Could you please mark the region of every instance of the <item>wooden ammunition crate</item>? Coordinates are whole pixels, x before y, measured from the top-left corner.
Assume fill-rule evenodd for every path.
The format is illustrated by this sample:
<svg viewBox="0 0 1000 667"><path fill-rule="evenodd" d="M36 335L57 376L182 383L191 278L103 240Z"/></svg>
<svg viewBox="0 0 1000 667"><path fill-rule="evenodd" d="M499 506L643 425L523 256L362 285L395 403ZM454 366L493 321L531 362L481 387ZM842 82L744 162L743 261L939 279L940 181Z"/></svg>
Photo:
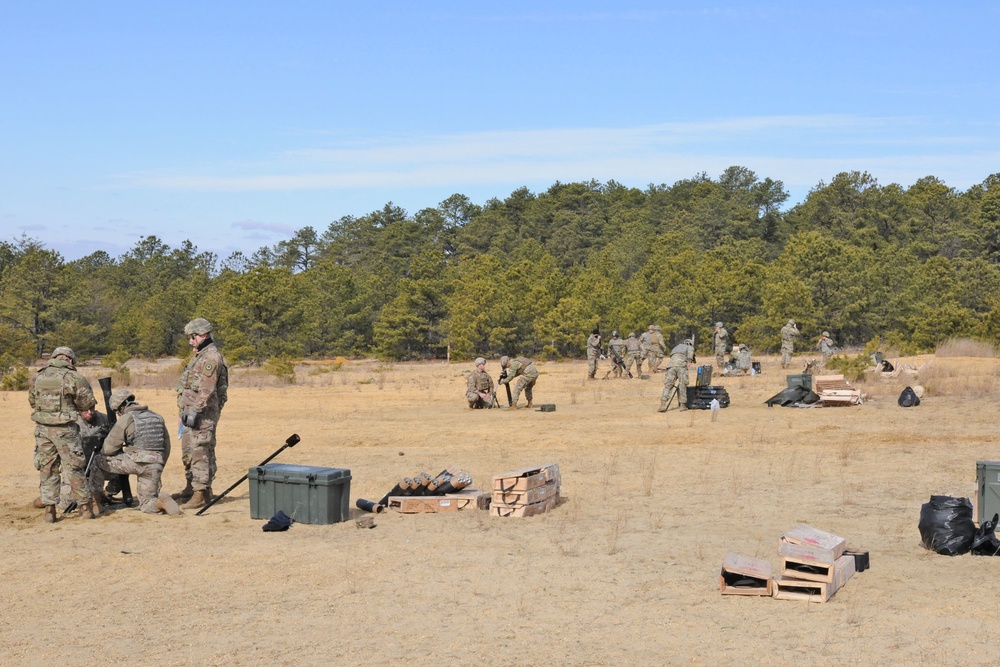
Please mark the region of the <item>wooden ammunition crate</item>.
<svg viewBox="0 0 1000 667"><path fill-rule="evenodd" d="M537 515L545 512L551 509L557 505L559 498L558 494L540 502L519 506L512 506L499 504L492 502L489 509L491 516L506 517L528 517Z"/></svg>
<svg viewBox="0 0 1000 667"><path fill-rule="evenodd" d="M558 480L560 476L558 464L548 464L543 466L524 468L499 474L493 477L493 491L525 491L543 485L552 480Z"/></svg>
<svg viewBox="0 0 1000 667"><path fill-rule="evenodd" d="M851 555L843 555L837 559L833 568L833 575L830 582L811 581L782 576L773 579L773 595L774 599L795 600L803 600L811 602L822 603L828 601L850 578L855 572L855 558Z"/></svg>
<svg viewBox="0 0 1000 667"><path fill-rule="evenodd" d="M424 496L390 496L388 507L401 513L413 514L418 513L435 513L484 508L489 497L489 493L475 489L466 488L459 492L436 496L432 495Z"/></svg>
<svg viewBox="0 0 1000 667"><path fill-rule="evenodd" d="M561 478L557 464L548 464L543 466L524 468L499 474L493 477L493 489L490 507L490 515L502 517L527 517L542 513L557 506L561 489Z"/></svg>

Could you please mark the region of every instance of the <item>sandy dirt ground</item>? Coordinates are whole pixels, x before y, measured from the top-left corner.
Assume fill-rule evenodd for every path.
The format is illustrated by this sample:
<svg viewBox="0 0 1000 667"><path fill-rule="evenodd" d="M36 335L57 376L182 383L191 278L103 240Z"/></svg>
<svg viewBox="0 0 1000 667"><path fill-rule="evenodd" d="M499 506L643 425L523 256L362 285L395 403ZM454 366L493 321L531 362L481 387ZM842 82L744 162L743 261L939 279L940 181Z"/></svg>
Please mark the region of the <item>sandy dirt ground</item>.
<svg viewBox="0 0 1000 667"><path fill-rule="evenodd" d="M656 413L663 379L587 381L584 362L541 363L535 402L557 404L556 412L466 409L463 397L468 364L384 364L368 361L300 366L296 384L282 387L258 372L236 372L219 430L217 491L224 489L298 432L302 442L276 461L351 469L351 498L379 499L399 477L456 465L472 473L475 485L486 488L496 472L555 462L562 470L564 502L546 515L504 520L476 510L434 515L380 514L373 530L358 529L353 519L333 525L296 524L285 533L265 533L250 515L246 483L204 515L155 516L119 509L91 522L71 517L48 526L30 505L39 483L31 462L33 439L26 392L0 394L0 582L4 601L0 624L1 664L274 665L650 665L672 664L949 665L982 664L995 660L998 607L994 590L1000 559L939 556L921 548L917 526L921 504L932 494L973 494L977 460L998 460L996 397L1000 364L991 359L919 359L929 393L917 409L896 406L904 378L861 384L871 398L862 407L813 409L767 408L762 402L785 386L784 371L766 357L762 376L721 380L733 402L712 421L709 411ZM719 595L719 569L727 551L767 559L778 569L777 542L782 532L800 522L845 536L850 546L870 550L872 565L824 604ZM173 420L177 362L132 369L139 399ZM179 491L183 478L178 445L163 475L166 490Z"/></svg>

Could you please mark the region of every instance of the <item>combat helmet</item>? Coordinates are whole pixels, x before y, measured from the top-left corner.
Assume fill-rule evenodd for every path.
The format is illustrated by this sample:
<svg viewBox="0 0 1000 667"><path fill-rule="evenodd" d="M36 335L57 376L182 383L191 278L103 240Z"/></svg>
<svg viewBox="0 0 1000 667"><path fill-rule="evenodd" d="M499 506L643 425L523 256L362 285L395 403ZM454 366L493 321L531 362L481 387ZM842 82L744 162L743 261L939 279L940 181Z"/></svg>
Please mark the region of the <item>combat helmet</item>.
<svg viewBox="0 0 1000 667"><path fill-rule="evenodd" d="M616 337L618 336L618 332L617 330L613 330L611 335L613 336L611 337Z"/></svg>
<svg viewBox="0 0 1000 667"><path fill-rule="evenodd" d="M73 350L69 347L65 346L61 346L54 349L50 355L50 359L55 358L61 356L66 358L71 362L75 362L75 354Z"/></svg>
<svg viewBox="0 0 1000 667"><path fill-rule="evenodd" d="M822 336L825 337L830 337L830 336L829 332L825 331L823 333L822 331Z"/></svg>
<svg viewBox="0 0 1000 667"><path fill-rule="evenodd" d="M203 318L195 318L188 323L184 328L184 333L189 336L197 334L207 334L211 332L213 328L209 321Z"/></svg>
<svg viewBox="0 0 1000 667"><path fill-rule="evenodd" d="M499 361L499 362L502 368L507 366L509 361L509 357L507 356L502 356Z"/></svg>
<svg viewBox="0 0 1000 667"><path fill-rule="evenodd" d="M121 387L116 389L115 389L108 401L109 408L112 410L117 412L122 405L130 402L134 402L135 396L128 387Z"/></svg>
<svg viewBox="0 0 1000 667"><path fill-rule="evenodd" d="M715 327L719 328L723 327L723 322L719 321L718 320L715 324Z"/></svg>
<svg viewBox="0 0 1000 667"><path fill-rule="evenodd" d="M628 334L628 338L635 338L636 336L637 335L633 332L631 332Z"/></svg>
<svg viewBox="0 0 1000 667"><path fill-rule="evenodd" d="M790 325L795 325L795 323L794 319L789 319L787 324Z"/></svg>

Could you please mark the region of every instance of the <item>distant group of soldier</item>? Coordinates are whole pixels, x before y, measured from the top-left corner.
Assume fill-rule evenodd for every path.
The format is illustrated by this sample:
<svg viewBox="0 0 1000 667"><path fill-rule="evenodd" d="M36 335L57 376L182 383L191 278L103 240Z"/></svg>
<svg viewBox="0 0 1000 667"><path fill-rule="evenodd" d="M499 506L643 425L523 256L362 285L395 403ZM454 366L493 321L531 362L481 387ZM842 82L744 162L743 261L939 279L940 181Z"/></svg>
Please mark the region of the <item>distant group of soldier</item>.
<svg viewBox="0 0 1000 667"><path fill-rule="evenodd" d="M178 514L181 501L185 510L203 507L212 497L211 487L216 471L216 427L227 398L228 368L211 335L212 325L199 317L184 327L193 353L176 386L186 487L172 496L161 492L161 475L171 452L170 435L163 417L137 401L134 393L127 387L116 388L106 400L112 419L95 409L97 401L88 380L76 369L76 355L70 347L54 348L46 364L30 379L28 396L35 428L34 464L40 475L39 496L34 505L43 510L45 522L55 523L58 511L75 505L83 518L95 519L125 486L120 476L136 475L139 510L148 513Z"/></svg>
<svg viewBox="0 0 1000 667"><path fill-rule="evenodd" d="M666 343L659 325L651 325L638 338L633 331L623 340L617 330L612 331L605 356L599 329L594 328L586 342L588 380L596 379L600 360L610 357L612 366L605 376L642 378L644 361L647 374L661 372L661 365L666 355ZM714 324L712 343L716 364L724 374L746 375L755 373L750 348L746 343L736 344L722 321ZM688 370L695 361L694 340L687 338L670 350L669 359L665 368L664 388L661 398L660 411L665 411L675 390L680 397L685 397L689 381ZM493 380L485 370L486 358L480 357L474 361L475 368L468 377L467 397L470 408L482 408L499 407ZM524 357L519 357L512 361L506 356L501 358L501 383L509 383L514 377L520 377L510 406L515 408L522 388L528 400L528 407L532 406L532 388L539 373L533 363ZM793 318L780 330L781 346L781 367L786 368L790 365L796 338L801 334ZM834 345L829 333L824 331L817 345L825 365L833 355ZM678 399L680 409L686 409L684 400Z"/></svg>

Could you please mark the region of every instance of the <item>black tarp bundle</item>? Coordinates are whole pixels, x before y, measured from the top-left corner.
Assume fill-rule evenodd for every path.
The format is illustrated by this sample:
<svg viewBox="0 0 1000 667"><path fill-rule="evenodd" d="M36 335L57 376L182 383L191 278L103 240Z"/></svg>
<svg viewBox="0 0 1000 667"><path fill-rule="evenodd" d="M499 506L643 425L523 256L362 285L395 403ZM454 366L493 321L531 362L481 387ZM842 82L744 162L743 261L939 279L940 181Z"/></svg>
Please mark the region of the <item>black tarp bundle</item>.
<svg viewBox="0 0 1000 667"><path fill-rule="evenodd" d="M819 396L811 390L802 386L796 386L785 389L764 402L771 408L776 404L785 407L797 404L803 404L808 405L816 403L820 400Z"/></svg>
<svg viewBox="0 0 1000 667"><path fill-rule="evenodd" d="M965 554L970 551L977 532L973 519L973 508L968 498L957 498L949 496L931 496L930 501L922 505L918 527L920 532L923 546L940 554L949 556Z"/></svg>

